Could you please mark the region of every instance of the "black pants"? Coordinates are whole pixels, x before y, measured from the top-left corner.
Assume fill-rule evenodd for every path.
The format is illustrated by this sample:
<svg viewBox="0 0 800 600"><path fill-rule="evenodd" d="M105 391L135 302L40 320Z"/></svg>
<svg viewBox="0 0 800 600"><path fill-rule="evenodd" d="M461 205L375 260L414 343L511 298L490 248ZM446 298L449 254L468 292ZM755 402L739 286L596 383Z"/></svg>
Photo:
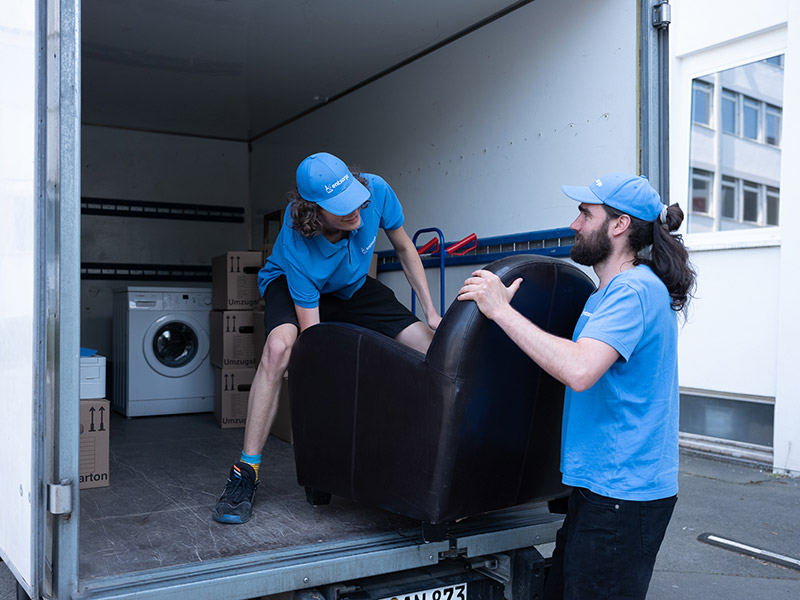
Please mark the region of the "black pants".
<svg viewBox="0 0 800 600"><path fill-rule="evenodd" d="M570 495L567 516L558 533L550 571L545 588L544 600L644 600L647 592L657 554L677 500L677 496L651 501L627 501L604 497L583 488L575 488Z"/></svg>

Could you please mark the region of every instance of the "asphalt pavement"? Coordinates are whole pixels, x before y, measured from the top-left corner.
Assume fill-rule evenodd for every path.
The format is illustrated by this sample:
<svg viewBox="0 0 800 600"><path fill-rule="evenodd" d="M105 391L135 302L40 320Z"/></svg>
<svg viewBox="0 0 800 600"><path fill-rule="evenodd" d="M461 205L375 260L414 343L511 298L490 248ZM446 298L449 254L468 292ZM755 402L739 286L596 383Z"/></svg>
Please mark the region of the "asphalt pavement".
<svg viewBox="0 0 800 600"><path fill-rule="evenodd" d="M728 461L682 452L679 480L679 499L657 561L647 600L719 599L730 600L800 600L800 568L790 568L765 560L698 541L698 536L706 533L800 562L800 479L772 474L771 470L755 465Z"/></svg>
<svg viewBox="0 0 800 600"><path fill-rule="evenodd" d="M800 566L793 568L772 561L800 561L800 479L772 474L770 470L757 465L729 461L682 451L681 458L679 499L658 558L647 600L681 600L692 599L715 600L800 600ZM756 557L699 541L700 534L710 534L723 540L730 540L762 554ZM0 600L13 600L17 597L14 578L4 564L0 562Z"/></svg>

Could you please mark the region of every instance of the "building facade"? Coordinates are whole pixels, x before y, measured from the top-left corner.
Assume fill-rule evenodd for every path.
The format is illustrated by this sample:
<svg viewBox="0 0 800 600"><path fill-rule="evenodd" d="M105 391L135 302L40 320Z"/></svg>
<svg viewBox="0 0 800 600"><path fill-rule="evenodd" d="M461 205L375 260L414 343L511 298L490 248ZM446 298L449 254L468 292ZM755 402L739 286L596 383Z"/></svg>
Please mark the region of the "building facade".
<svg viewBox="0 0 800 600"><path fill-rule="evenodd" d="M745 3L732 12L727 3L717 0L699 3L686 0L674 0L670 32L671 54L670 140L671 148L671 202L679 202L687 214L684 235L698 274L697 294L681 333L682 444L772 464L775 471L800 475L800 428L791 425L800 422L800 393L794 380L800 353L795 343L800 328L793 316L793 299L799 291L796 274L800 269L800 240L791 232L800 221L800 183L795 165L800 163L798 108L800 84L796 55L800 37L790 24L800 24L798 3L776 0Z"/></svg>

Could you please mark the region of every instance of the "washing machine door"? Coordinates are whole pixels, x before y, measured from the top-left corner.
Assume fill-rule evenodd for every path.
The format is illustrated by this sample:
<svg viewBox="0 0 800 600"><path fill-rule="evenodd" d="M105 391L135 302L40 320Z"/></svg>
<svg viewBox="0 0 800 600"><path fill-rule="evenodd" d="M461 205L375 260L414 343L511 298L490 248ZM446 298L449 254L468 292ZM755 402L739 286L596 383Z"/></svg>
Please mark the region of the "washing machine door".
<svg viewBox="0 0 800 600"><path fill-rule="evenodd" d="M145 358L150 367L162 375L172 377L180 377L188 375L194 371L201 365L208 354L209 348L208 336L199 323L187 315L173 315L167 314L154 321L148 328L143 339L143 350Z"/></svg>

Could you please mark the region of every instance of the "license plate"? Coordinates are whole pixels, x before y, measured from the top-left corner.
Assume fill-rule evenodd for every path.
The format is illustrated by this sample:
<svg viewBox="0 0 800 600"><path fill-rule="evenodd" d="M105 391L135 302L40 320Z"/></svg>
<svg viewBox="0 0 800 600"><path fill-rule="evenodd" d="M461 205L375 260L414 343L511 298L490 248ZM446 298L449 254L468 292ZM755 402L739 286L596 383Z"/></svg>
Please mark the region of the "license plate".
<svg viewBox="0 0 800 600"><path fill-rule="evenodd" d="M467 600L467 582L457 584L408 593L382 599L383 600Z"/></svg>

